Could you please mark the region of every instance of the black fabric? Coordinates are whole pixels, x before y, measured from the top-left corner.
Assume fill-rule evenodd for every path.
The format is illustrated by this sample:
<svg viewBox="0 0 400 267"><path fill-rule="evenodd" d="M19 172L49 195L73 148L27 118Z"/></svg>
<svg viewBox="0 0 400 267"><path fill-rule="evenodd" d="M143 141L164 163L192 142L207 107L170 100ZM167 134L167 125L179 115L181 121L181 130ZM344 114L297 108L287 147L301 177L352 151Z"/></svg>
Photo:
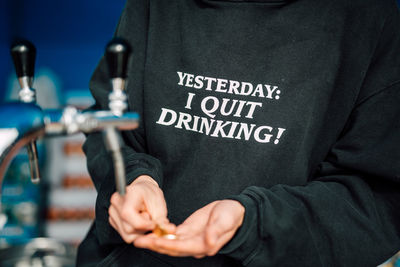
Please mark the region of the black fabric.
<svg viewBox="0 0 400 267"><path fill-rule="evenodd" d="M99 262L103 261L106 257L110 255L115 248L111 246L100 246L97 236L96 227L94 223L93 223L88 232L85 238L79 247L78 252L76 266L86 266L88 267L93 266L97 266Z"/></svg>
<svg viewBox="0 0 400 267"><path fill-rule="evenodd" d="M141 174L148 174L154 177L164 192L171 222L178 224L199 208L214 200L228 198L240 201L246 208L244 222L234 237L216 256L198 260L191 258L174 258L127 247L108 223L109 198L115 190L111 163L97 135L89 135L84 148L88 158L88 167L98 191L96 207L96 236L99 248L112 246L116 252L110 256L115 264L139 266L149 257L176 266L377 266L400 249L400 31L399 11L393 0L299 0L272 7L268 2L195 0L128 0L115 35L126 39L134 49L130 63L127 89L130 109L139 112L142 121L138 130L124 133L128 183ZM91 89L99 108L107 109L107 96L110 89L103 59L92 77ZM136 252L147 257L133 257Z"/></svg>
<svg viewBox="0 0 400 267"><path fill-rule="evenodd" d="M244 3L257 3L264 4L277 7L285 5L291 2L296 0L210 0L213 1L225 2Z"/></svg>

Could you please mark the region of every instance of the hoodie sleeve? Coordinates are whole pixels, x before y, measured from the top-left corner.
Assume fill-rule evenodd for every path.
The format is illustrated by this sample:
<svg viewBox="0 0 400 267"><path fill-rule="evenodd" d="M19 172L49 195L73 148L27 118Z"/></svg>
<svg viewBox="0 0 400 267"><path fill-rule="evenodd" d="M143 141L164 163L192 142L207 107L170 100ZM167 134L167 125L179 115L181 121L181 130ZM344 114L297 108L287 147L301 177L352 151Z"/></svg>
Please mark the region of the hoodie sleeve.
<svg viewBox="0 0 400 267"><path fill-rule="evenodd" d="M231 198L242 203L246 209L244 221L235 236L220 252L241 261L244 266L298 266L295 264L302 261L302 266L376 266L382 263L400 250L400 68L399 64L400 38L399 30L400 26L398 9L393 8L393 12L387 19L357 102L341 136L333 146L324 161L318 165L318 170L309 183L303 186L277 185L271 188L249 187L239 195Z"/></svg>
<svg viewBox="0 0 400 267"><path fill-rule="evenodd" d="M138 112L141 118L143 117L142 97L143 91L143 76L145 60L145 51L147 36L147 23L148 5L147 1L128 0L122 14L116 31L115 36L124 38L131 46L133 51L129 61L126 93L128 97L129 111L133 111ZM114 171L111 157L105 149L102 133L92 133L87 136L83 149L87 158L87 167L98 193L96 204L96 217L95 221L100 244L109 244L123 242L119 235L108 223L108 211L110 197L115 192ZM133 131L125 131L121 133L123 141L122 152L125 161L127 184L128 184L141 175L148 175L157 181L160 186L162 185L162 169L160 161L149 155L146 146L146 141L144 127L141 119L139 128ZM111 89L107 67L104 57L103 56L92 77L90 84L91 92L96 102L94 109L108 110L108 95Z"/></svg>

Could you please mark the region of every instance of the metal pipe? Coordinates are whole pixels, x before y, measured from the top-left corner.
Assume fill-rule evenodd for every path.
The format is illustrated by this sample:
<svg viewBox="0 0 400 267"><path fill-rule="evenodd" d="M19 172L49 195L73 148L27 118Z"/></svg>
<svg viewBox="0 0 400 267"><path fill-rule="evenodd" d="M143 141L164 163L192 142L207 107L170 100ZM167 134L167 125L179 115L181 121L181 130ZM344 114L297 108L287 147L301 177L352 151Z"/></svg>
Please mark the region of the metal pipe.
<svg viewBox="0 0 400 267"><path fill-rule="evenodd" d="M118 131L113 127L108 127L103 131L104 137L104 141L107 149L111 154L113 162L115 175L115 180L117 192L122 196L125 195L126 185L125 170L125 166L123 158L121 151L121 138Z"/></svg>

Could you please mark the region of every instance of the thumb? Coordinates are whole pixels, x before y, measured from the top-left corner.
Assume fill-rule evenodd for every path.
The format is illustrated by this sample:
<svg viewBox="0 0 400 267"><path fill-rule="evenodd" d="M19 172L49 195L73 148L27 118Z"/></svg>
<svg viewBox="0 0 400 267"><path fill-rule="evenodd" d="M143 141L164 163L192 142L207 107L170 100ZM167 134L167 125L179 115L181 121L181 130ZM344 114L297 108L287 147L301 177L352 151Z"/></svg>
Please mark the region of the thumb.
<svg viewBox="0 0 400 267"><path fill-rule="evenodd" d="M208 247L213 247L217 244L219 240L223 235L231 230L231 226L229 222L225 220L223 214L220 212L215 212L215 209L211 212L209 220L207 224L205 236L205 241Z"/></svg>

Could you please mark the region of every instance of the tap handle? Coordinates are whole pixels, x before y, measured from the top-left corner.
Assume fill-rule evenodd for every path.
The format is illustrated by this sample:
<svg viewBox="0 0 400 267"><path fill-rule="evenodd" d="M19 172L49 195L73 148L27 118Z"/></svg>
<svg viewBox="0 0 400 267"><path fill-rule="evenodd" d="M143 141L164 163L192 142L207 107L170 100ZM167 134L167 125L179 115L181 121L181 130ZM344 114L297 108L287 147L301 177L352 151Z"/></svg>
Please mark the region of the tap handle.
<svg viewBox="0 0 400 267"><path fill-rule="evenodd" d="M11 47L11 54L15 66L17 77L19 78L27 76L28 77L34 77L34 71L36 55L36 49L34 45L30 42L26 40L22 40L24 41L19 41L14 43Z"/></svg>
<svg viewBox="0 0 400 267"><path fill-rule="evenodd" d="M36 94L35 90L30 87L32 87L34 72L36 56L36 49L34 45L30 42L26 40L22 40L16 42L12 45L10 50L11 54L15 67L17 76L21 87L21 91L19 93L19 97L20 101L27 103L36 103ZM31 177L32 182L37 183L40 181L40 173L38 159L38 154L36 145L36 141L32 141L27 145L28 151L28 156L30 165L30 169Z"/></svg>
<svg viewBox="0 0 400 267"><path fill-rule="evenodd" d="M127 72L127 66L128 60L131 50L129 44L121 38L115 38L109 42L106 47L105 56L108 64L109 74L111 79L118 78L125 79Z"/></svg>

